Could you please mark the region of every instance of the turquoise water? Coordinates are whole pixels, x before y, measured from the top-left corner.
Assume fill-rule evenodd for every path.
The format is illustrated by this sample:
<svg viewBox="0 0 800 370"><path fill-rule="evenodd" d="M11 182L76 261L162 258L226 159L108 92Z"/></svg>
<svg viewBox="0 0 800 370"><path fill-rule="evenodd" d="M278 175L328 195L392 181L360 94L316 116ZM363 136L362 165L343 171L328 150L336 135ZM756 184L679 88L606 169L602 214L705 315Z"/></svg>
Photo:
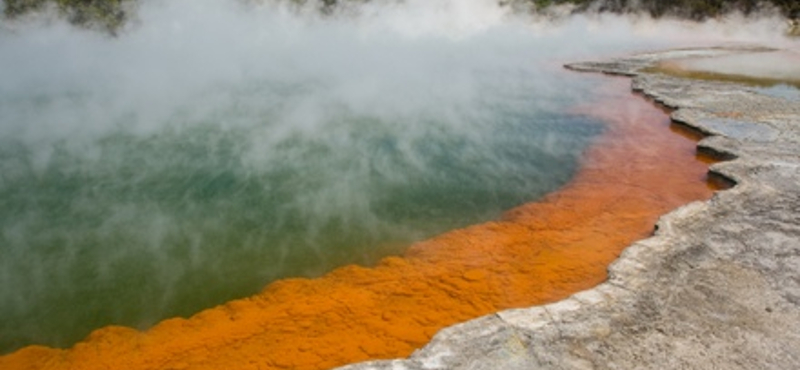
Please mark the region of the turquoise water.
<svg viewBox="0 0 800 370"><path fill-rule="evenodd" d="M58 24L31 26L0 35L0 171L0 351L7 352L29 344L70 346L95 329L113 323L145 329L163 318L188 315L235 298L256 294L270 282L283 277L318 276L344 264L372 265L383 256L400 254L409 244L455 228L494 219L504 210L536 199L571 180L585 146L604 129L598 121L569 112L569 108L590 98L594 79L562 71L552 60L565 42L554 35L538 36L524 26L503 23L453 35L431 30L422 35L325 20L313 22L292 16L189 7L177 19L163 15L170 10L142 8L142 25L112 38Z"/></svg>

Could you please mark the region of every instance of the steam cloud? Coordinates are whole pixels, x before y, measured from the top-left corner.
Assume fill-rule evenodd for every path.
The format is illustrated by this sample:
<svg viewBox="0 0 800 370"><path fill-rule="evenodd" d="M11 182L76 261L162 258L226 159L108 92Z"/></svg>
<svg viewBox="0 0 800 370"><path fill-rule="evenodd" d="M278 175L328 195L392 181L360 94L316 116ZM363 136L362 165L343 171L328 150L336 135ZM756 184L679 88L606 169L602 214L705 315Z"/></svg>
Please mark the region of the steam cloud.
<svg viewBox="0 0 800 370"><path fill-rule="evenodd" d="M493 217L500 211L548 192L568 181L584 145L603 128L591 119L564 114L567 107L591 96L591 79L559 71L562 61L641 50L715 42L765 42L785 46L791 42L779 38L783 23L770 18L736 18L697 25L679 21L591 14L550 20L515 12L492 1L412 0L401 3L374 1L327 16L286 5L204 0L143 1L136 18L116 37L74 28L51 17L31 17L0 26L0 307L0 348L11 350L30 343L68 345L102 324L117 323L145 327L169 315L186 315L231 298L253 293L272 279L289 275L317 275L341 263L368 263L412 241L446 230Z"/></svg>

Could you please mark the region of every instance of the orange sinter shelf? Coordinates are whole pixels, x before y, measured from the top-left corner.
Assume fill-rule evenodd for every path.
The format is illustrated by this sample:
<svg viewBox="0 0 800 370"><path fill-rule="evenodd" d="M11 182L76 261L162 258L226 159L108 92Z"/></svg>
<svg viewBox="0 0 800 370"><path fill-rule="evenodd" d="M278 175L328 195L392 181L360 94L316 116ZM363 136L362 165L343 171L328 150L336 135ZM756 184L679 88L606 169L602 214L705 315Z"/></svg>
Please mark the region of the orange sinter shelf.
<svg viewBox="0 0 800 370"><path fill-rule="evenodd" d="M667 114L643 98L630 93L628 79L609 79L607 100L576 108L576 113L596 116L608 123L605 132L586 150L579 172L568 185L538 201L508 211L501 220L456 230L411 246L402 257L387 257L374 267L345 266L317 279L285 279L269 285L259 294L209 309L188 318L167 319L145 332L119 326L101 328L70 349L55 349L38 346L27 347L0 358L0 370L38 369L326 369L363 360L403 357L425 344L441 328L500 310L552 302L592 287L606 280L606 268L628 244L651 235L658 216L690 201L708 199L715 189L706 179L707 161L697 159L694 140L675 133Z"/></svg>

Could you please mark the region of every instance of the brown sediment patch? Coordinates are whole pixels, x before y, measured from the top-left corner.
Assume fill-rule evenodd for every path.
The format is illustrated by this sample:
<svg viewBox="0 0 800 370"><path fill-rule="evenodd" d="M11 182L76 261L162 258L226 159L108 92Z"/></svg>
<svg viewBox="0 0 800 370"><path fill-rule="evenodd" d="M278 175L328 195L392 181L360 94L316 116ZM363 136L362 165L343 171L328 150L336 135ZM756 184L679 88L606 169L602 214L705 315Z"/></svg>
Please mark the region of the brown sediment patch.
<svg viewBox="0 0 800 370"><path fill-rule="evenodd" d="M68 351L32 346L0 358L0 369L324 369L361 360L406 356L429 340L442 327L507 308L551 302L596 285L606 279L606 268L630 242L649 236L658 216L684 203L710 197L713 190L706 182L706 163L696 160L695 141L671 133L668 115L640 97L629 94L628 80L620 79L610 84L616 96L598 104L577 108L580 113L598 116L608 122L607 131L588 149L581 170L570 184L540 201L509 210L501 220L450 232L412 246L403 257L384 258L374 269L348 265L318 279L287 279L272 284L259 294L204 311L188 319L168 319L144 333L123 327L109 327L98 330Z"/></svg>

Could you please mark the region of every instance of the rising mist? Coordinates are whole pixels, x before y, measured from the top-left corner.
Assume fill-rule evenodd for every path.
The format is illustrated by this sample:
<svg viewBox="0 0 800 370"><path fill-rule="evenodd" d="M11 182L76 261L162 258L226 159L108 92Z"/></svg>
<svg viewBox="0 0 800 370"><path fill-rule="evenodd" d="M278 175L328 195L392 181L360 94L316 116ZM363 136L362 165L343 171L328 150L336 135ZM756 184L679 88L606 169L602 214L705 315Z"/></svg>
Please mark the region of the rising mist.
<svg viewBox="0 0 800 370"><path fill-rule="evenodd" d="M732 18L700 24L633 16L587 15L550 19L517 12L489 1L439 1L373 2L323 15L314 7L208 1L145 1L117 36L76 28L47 14L18 19L0 26L0 318L0 348L7 351L32 343L66 346L100 326L115 323L145 328L166 317L186 314L255 292L274 279L290 276L317 276L346 263L371 264L383 256L401 253L405 245L447 230L492 219L508 208L534 199L567 183L577 167L583 150L603 129L602 122L569 112L570 107L593 96L596 79L562 71L559 64L569 60L674 46L731 41L789 43L778 36L783 25L772 18Z"/></svg>

